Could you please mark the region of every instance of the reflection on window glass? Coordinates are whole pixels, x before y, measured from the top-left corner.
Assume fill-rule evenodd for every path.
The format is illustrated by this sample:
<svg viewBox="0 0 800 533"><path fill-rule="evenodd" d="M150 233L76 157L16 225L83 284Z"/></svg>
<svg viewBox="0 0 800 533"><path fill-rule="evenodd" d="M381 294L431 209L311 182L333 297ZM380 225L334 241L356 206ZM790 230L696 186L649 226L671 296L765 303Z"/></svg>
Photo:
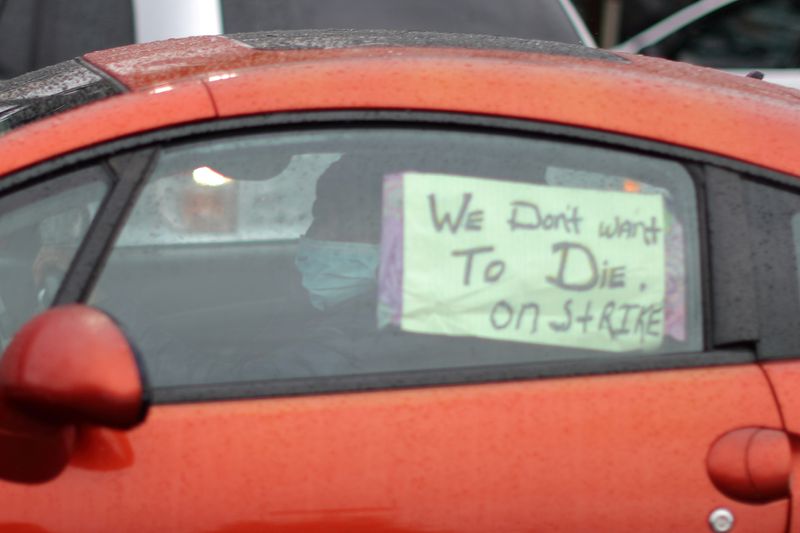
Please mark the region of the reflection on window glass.
<svg viewBox="0 0 800 533"><path fill-rule="evenodd" d="M341 154L300 154L280 161L285 167L269 179L259 179L261 169L242 169L234 162L227 164L216 161L215 167L190 165L174 172L168 166L173 163L168 154L164 159L162 168L144 192L125 232L119 242L119 246L186 243L235 242L292 238L309 225L315 181L324 170L339 158ZM246 172L254 172L253 179L242 179ZM237 178L228 178L222 169Z"/></svg>
<svg viewBox="0 0 800 533"><path fill-rule="evenodd" d="M724 68L797 68L800 63L800 5L793 0L753 0L737 2L719 12L706 17L680 33L679 42L671 58L700 65Z"/></svg>
<svg viewBox="0 0 800 533"><path fill-rule="evenodd" d="M688 352L702 349L696 209L693 182L678 163L606 149L541 139L450 131L372 128L265 134L180 145L166 150L140 197L96 287L92 300L121 319L142 351L154 384L161 386L354 374Z"/></svg>
<svg viewBox="0 0 800 533"><path fill-rule="evenodd" d="M37 312L44 310L50 305L73 258L86 233L107 190L107 185L98 169L86 169L63 176L27 190L4 197L0 202L0 319L0 339L5 347L15 331Z"/></svg>

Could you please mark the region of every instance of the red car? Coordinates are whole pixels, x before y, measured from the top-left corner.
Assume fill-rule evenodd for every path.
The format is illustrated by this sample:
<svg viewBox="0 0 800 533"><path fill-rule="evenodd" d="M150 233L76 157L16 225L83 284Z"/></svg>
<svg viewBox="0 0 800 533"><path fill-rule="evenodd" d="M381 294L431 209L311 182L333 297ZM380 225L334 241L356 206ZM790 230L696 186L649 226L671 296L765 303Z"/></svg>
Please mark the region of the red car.
<svg viewBox="0 0 800 533"><path fill-rule="evenodd" d="M797 440L800 429L800 214L800 93L755 79L659 60L561 44L505 38L405 32L315 31L190 38L95 52L0 85L0 319L4 355L0 362L0 532L175 531L727 531L780 532L800 529Z"/></svg>

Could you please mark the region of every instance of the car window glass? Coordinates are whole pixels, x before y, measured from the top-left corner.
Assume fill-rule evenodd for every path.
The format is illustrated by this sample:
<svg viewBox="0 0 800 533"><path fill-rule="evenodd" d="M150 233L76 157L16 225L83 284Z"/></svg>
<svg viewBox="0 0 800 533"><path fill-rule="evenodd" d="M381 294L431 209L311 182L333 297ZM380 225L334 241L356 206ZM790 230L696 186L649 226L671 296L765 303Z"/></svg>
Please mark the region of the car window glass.
<svg viewBox="0 0 800 533"><path fill-rule="evenodd" d="M44 310L50 305L75 254L87 231L108 188L101 170L90 168L73 172L22 191L10 194L0 199L0 307L0 336L5 347L12 334L37 312Z"/></svg>
<svg viewBox="0 0 800 533"><path fill-rule="evenodd" d="M690 25L671 37L661 46L671 59L707 66L722 68L795 68L800 66L800 4L794 0L760 0L756 1L740 1L709 15Z"/></svg>
<svg viewBox="0 0 800 533"><path fill-rule="evenodd" d="M118 317L138 344L155 385L162 386L369 373L688 352L702 350L698 238L694 186L685 169L678 163L624 152L551 140L452 131L370 128L251 135L186 144L165 150L124 228L92 295L92 302Z"/></svg>

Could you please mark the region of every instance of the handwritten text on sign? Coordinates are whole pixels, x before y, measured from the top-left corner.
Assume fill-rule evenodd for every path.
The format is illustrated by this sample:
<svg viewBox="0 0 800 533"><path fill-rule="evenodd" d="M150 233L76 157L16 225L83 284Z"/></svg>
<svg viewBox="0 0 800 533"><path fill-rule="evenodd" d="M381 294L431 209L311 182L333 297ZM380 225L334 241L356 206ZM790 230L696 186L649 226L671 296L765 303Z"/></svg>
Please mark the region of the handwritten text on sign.
<svg viewBox="0 0 800 533"><path fill-rule="evenodd" d="M398 326L410 332L465 336L612 351L652 349L661 345L664 326L665 261L664 254L664 204L661 196L538 185L436 174L408 173L392 177L402 180L402 237L401 241L402 275Z"/></svg>

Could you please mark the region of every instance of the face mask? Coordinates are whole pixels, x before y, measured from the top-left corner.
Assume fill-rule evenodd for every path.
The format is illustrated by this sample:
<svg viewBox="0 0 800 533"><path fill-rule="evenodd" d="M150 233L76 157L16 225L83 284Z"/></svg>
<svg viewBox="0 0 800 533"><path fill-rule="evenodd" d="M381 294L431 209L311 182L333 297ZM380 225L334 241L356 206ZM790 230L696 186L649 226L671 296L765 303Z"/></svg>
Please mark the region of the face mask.
<svg viewBox="0 0 800 533"><path fill-rule="evenodd" d="M347 242L324 241L302 238L299 243L295 263L302 276L302 284L309 293L311 302L316 309L324 310L371 290L376 284L376 273L379 261L379 247L375 244Z"/></svg>

